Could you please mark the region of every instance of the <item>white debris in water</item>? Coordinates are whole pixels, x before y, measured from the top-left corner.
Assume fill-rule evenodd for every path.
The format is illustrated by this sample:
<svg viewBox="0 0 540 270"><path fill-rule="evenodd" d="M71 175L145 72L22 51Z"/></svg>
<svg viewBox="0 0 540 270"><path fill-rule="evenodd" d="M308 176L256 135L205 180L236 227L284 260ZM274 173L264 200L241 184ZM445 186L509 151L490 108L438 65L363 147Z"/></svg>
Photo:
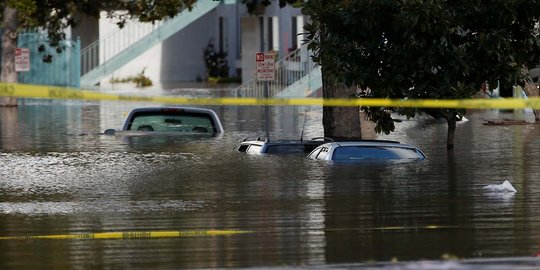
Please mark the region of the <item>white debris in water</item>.
<svg viewBox="0 0 540 270"><path fill-rule="evenodd" d="M530 108L525 108L524 111L524 117L526 122L529 123L535 123L536 121L536 117L532 109Z"/></svg>
<svg viewBox="0 0 540 270"><path fill-rule="evenodd" d="M517 191L508 180L505 180L502 184L498 184L490 185L485 186L484 189L487 189L493 192L508 193L516 193Z"/></svg>

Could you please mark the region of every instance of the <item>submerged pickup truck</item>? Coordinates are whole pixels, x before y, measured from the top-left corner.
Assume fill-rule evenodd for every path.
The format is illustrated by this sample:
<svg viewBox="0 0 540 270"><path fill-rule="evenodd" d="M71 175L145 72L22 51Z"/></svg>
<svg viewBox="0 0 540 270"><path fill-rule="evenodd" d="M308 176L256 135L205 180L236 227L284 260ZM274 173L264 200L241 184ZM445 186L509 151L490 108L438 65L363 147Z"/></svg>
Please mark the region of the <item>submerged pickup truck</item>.
<svg viewBox="0 0 540 270"><path fill-rule="evenodd" d="M136 108L130 111L124 121L120 132L125 133L163 134L219 134L224 132L223 127L218 116L213 110L201 108L187 107L145 107L141 108ZM118 133L113 129L107 129L104 134L111 135Z"/></svg>

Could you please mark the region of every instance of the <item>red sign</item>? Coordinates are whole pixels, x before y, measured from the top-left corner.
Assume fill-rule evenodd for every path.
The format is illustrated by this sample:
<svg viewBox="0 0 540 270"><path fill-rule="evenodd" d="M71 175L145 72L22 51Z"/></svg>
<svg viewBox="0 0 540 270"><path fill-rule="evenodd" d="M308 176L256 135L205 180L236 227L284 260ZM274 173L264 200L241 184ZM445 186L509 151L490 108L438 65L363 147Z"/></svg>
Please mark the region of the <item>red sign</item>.
<svg viewBox="0 0 540 270"><path fill-rule="evenodd" d="M275 79L275 54L272 52L261 53L263 52L259 53L256 53L256 77L258 81L274 81Z"/></svg>

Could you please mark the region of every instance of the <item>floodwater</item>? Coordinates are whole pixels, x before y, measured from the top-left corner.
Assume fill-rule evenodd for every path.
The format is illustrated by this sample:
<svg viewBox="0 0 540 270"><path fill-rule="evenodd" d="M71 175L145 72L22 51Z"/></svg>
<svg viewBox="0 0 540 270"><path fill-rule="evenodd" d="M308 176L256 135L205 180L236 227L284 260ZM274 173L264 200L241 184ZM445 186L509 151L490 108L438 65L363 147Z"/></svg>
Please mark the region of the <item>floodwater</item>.
<svg viewBox="0 0 540 270"><path fill-rule="evenodd" d="M540 125L488 126L484 122L495 117L513 117L513 113L471 112L469 120L458 124L455 150L449 154L446 149L446 123L424 118L397 123L397 132L377 138L397 140L419 146L428 156L428 160L417 163L385 164L332 164L309 160L301 156L254 156L233 152L233 146L244 138L264 137L264 108L248 106L210 106L222 119L226 132L218 137L197 139L143 136L133 137L100 135L107 128L119 128L125 114L130 108L157 104L99 102L26 100L17 108L0 108L0 269L126 269L269 268L292 269L300 268L365 269L540 269L540 262L534 256L540 249ZM322 136L321 107L293 107L277 106L271 108L271 138L299 139L304 126L304 138ZM141 237L98 239L97 235L116 232L141 232ZM507 179L518 192L500 192L484 187L502 184ZM183 231L182 236L152 237L144 232L166 232ZM65 235L59 239L36 239L29 236ZM66 239L69 235L85 234L87 239ZM233 231L225 235L211 234L212 230ZM214 91L205 95L219 96L224 94Z"/></svg>

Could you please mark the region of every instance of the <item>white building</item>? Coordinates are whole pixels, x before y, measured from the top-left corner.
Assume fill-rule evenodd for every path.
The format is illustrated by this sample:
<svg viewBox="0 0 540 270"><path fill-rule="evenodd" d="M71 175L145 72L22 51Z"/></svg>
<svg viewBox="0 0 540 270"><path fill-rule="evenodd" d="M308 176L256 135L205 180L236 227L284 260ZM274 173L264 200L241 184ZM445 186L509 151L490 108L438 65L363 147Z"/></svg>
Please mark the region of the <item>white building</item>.
<svg viewBox="0 0 540 270"><path fill-rule="evenodd" d="M102 82L108 82L112 76L119 78L133 76L144 70L146 75L155 83L164 84L201 80L206 80L207 72L203 52L209 43L213 44L216 51L226 52L229 69L229 76L242 78L243 82L255 75L255 53L270 50L278 51L280 56L284 56L290 51L302 44L304 20L300 9L291 7L280 8L276 0L260 14L248 14L245 4L229 4L223 3L213 7L183 28L170 36L147 48L143 52L132 54L127 62L120 67L106 70L107 76L98 78ZM116 52L114 47L124 45L129 47L133 39L138 39L136 31L146 28L158 26L149 24L141 24L137 22L128 22L132 27L119 30L115 22L103 17L99 21L89 18L85 18L79 26L72 31L72 36L80 36L82 50L97 39L104 40L116 35L114 41L98 46L100 64L115 57ZM210 0L199 0L200 3L211 5ZM119 49L125 52L129 48ZM94 55L95 60L99 57Z"/></svg>

